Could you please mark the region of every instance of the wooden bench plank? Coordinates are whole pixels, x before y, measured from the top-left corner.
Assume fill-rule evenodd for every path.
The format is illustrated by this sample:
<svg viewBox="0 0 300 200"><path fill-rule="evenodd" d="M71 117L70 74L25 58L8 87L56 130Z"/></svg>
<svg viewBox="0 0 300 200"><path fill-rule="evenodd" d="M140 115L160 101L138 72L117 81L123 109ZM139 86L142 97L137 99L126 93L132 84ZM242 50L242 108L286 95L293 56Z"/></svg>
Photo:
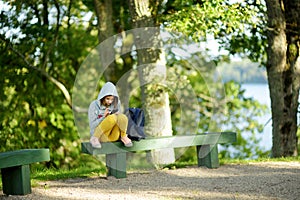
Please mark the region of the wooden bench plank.
<svg viewBox="0 0 300 200"><path fill-rule="evenodd" d="M21 149L23 150L18 150L6 152L1 152L0 155L0 169L2 168L6 168L16 166L26 165L37 162L49 161L50 160L49 149Z"/></svg>
<svg viewBox="0 0 300 200"><path fill-rule="evenodd" d="M129 148L125 146L120 142L114 142L102 143L102 149L97 149L93 148L89 142L82 142L82 153L85 153L93 155L104 154L110 154L124 152L146 151L149 150L169 148L177 148L193 146L219 144L232 143L236 141L236 133L232 132L221 132L219 133L214 133L191 135L182 135L159 137L151 138L149 137L143 140L137 142L133 140L134 146Z"/></svg>

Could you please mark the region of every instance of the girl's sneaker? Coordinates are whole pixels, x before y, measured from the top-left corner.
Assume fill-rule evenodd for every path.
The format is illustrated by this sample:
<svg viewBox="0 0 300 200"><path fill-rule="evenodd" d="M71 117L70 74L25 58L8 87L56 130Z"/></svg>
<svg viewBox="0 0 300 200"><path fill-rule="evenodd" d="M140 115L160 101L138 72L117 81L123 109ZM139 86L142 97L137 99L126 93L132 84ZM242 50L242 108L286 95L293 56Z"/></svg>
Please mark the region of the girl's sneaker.
<svg viewBox="0 0 300 200"><path fill-rule="evenodd" d="M90 142L93 148L99 148L97 149L101 148L101 143L100 143L98 138L94 136L93 135L90 139Z"/></svg>
<svg viewBox="0 0 300 200"><path fill-rule="evenodd" d="M124 144L125 147L132 147L133 145L132 141L127 137L127 135L123 137L122 136L121 140Z"/></svg>

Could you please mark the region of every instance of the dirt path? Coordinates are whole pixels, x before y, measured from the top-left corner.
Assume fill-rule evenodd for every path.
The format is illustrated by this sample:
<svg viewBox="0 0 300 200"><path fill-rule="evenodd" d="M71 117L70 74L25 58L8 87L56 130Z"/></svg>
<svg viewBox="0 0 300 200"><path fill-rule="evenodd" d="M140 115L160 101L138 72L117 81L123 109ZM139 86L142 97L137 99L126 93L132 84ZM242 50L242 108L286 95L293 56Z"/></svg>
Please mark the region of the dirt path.
<svg viewBox="0 0 300 200"><path fill-rule="evenodd" d="M292 200L300 199L300 162L266 162L262 163L254 163L238 165L234 164L230 165L224 165L217 169L209 169L205 168L191 167L173 170L166 170L129 173L128 178L122 179L116 179L112 177L107 178L103 177L70 179L61 181L55 181L39 182L39 186L33 188L32 194L24 196L5 196L0 191L0 199L27 199L39 200L46 199L114 199L118 200L125 199L135 199L139 200L144 199L234 199L250 200L255 199L285 199Z"/></svg>

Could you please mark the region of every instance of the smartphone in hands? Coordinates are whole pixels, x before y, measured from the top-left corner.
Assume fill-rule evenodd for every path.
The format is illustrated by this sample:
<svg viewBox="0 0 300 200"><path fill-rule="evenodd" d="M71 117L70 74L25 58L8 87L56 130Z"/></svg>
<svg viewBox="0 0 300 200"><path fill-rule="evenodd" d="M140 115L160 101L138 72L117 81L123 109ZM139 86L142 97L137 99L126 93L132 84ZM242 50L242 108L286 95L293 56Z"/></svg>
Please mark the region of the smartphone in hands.
<svg viewBox="0 0 300 200"><path fill-rule="evenodd" d="M113 110L109 113L112 114L117 113L119 111L116 109L114 110Z"/></svg>

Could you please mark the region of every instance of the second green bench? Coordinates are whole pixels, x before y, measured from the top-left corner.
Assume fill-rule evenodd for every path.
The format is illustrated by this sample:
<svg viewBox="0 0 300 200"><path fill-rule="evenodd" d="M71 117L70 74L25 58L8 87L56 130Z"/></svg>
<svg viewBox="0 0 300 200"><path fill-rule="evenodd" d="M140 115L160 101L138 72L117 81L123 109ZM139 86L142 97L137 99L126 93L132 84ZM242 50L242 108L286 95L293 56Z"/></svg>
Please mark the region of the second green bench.
<svg viewBox="0 0 300 200"><path fill-rule="evenodd" d="M7 195L25 195L31 193L30 169L29 165L38 162L49 161L50 159L49 149L24 149L20 150L5 152L0 152L0 166L2 178L3 193Z"/></svg>

